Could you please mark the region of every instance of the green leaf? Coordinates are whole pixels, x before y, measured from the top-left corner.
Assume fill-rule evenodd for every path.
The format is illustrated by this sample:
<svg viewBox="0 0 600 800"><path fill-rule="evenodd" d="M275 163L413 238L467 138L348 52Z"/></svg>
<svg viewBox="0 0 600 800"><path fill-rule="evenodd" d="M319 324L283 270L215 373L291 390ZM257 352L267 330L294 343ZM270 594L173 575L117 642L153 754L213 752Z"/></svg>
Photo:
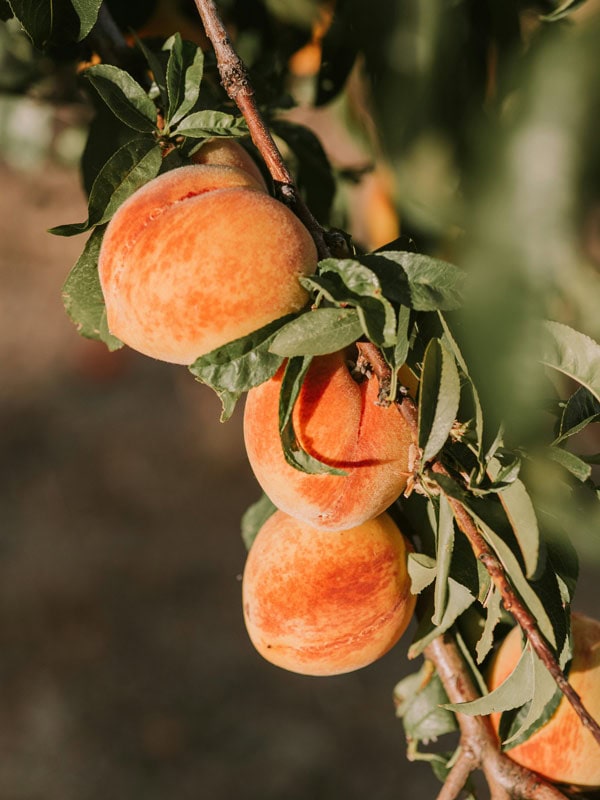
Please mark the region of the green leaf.
<svg viewBox="0 0 600 800"><path fill-rule="evenodd" d="M83 39L91 30L97 20L99 10L103 0L70 0L80 20L79 40Z"/></svg>
<svg viewBox="0 0 600 800"><path fill-rule="evenodd" d="M600 401L600 346L589 337L561 323L546 320L541 327L542 336L539 360L546 366L557 370L569 376L584 386Z"/></svg>
<svg viewBox="0 0 600 800"><path fill-rule="evenodd" d="M10 0L10 5L14 14L32 40L36 47L43 49L51 43L62 43L79 41L87 35L96 22L102 0L64 0L60 3L55 0Z"/></svg>
<svg viewBox="0 0 600 800"><path fill-rule="evenodd" d="M302 384L312 360L312 356L290 358L286 366L281 385L279 404L279 430L284 456L288 464L300 471L310 474L330 474L344 476L346 472L328 465L313 457L303 449L297 439L293 425L293 409L301 390Z"/></svg>
<svg viewBox="0 0 600 800"><path fill-rule="evenodd" d="M169 100L167 118L168 126L173 126L192 110L198 100L204 65L204 55L201 49L191 42L182 40L180 34L176 33L164 47L170 50L166 73L166 86Z"/></svg>
<svg viewBox="0 0 600 800"><path fill-rule="evenodd" d="M570 452L559 447L548 447L545 452L549 458L559 464L581 482L585 482L591 476L592 470L592 466L578 456Z"/></svg>
<svg viewBox="0 0 600 800"><path fill-rule="evenodd" d="M121 146L111 157L99 173L93 183L88 202L88 221L58 226L49 230L52 234L64 236L73 236L84 232L96 225L100 225L110 220L121 204L139 188L157 175L160 169L162 161L161 149L152 137L138 137Z"/></svg>
<svg viewBox="0 0 600 800"><path fill-rule="evenodd" d="M401 718L407 738L426 743L437 740L441 736L456 730L458 726L455 715L443 707L449 701L438 674L431 673L428 667L424 665L418 672L405 678L394 687L394 701L396 708L396 716Z"/></svg>
<svg viewBox="0 0 600 800"><path fill-rule="evenodd" d="M553 677L535 653L533 653L533 697L515 717L513 724L507 734L503 739L502 748L506 750L517 745L528 738L552 716L563 696Z"/></svg>
<svg viewBox="0 0 600 800"><path fill-rule="evenodd" d="M475 597L469 588L450 576L448 580L448 590L445 610L439 625L434 625L424 617L420 624L414 639L408 651L408 657L412 659L421 654L428 644L451 627L454 623L475 601Z"/></svg>
<svg viewBox="0 0 600 800"><path fill-rule="evenodd" d="M477 442L478 457L483 468L484 426L484 419L481 403L477 389L470 375L467 363L455 337L451 327L451 321L448 315L438 311L438 317L441 323L444 333L444 341L454 356L462 371L469 381L469 386L472 394L475 419L475 431Z"/></svg>
<svg viewBox="0 0 600 800"><path fill-rule="evenodd" d="M250 550L256 536L264 524L272 515L277 509L267 496L263 493L259 500L254 503L246 510L241 519L241 531L242 539L247 550Z"/></svg>
<svg viewBox="0 0 600 800"><path fill-rule="evenodd" d="M236 117L222 112L206 110L193 113L182 119L176 127L176 134L194 138L207 138L220 136L229 137L248 135L248 127L243 117Z"/></svg>
<svg viewBox="0 0 600 800"><path fill-rule="evenodd" d="M271 352L287 357L303 355L322 355L335 352L355 342L362 334L362 327L355 309L325 308L319 308L307 312L293 320L280 330L273 340L270 347Z"/></svg>
<svg viewBox="0 0 600 800"><path fill-rule="evenodd" d="M553 444L556 445L570 437L580 432L589 424L600 421L600 403L589 390L582 386L580 386L569 399L564 407L560 422L558 435Z"/></svg>
<svg viewBox="0 0 600 800"><path fill-rule="evenodd" d="M419 594L428 586L432 584L436 577L437 571L437 567L435 559L423 553L409 553L408 557L407 568L409 576L411 580L411 593L415 595Z"/></svg>
<svg viewBox="0 0 600 800"><path fill-rule="evenodd" d="M447 440L451 429L456 419L460 398L460 381L454 357L442 344L439 339L432 339L426 349L422 372L419 399L418 443L423 452L423 463L427 462L437 455Z"/></svg>
<svg viewBox="0 0 600 800"><path fill-rule="evenodd" d="M457 267L447 262L425 255L412 252L396 251L386 251L360 257L360 262L371 269L380 279L386 297L393 302L397 302L420 311L451 310L459 308L462 304L465 280L465 273Z"/></svg>
<svg viewBox="0 0 600 800"><path fill-rule="evenodd" d="M81 255L69 274L62 288L62 297L67 314L75 324L80 334L85 337L104 342L110 350L115 350L121 347L122 343L107 331L105 319L105 305L97 268L99 253L104 232L104 228L97 227L89 238Z"/></svg>
<svg viewBox="0 0 600 800"><path fill-rule="evenodd" d="M433 625L440 625L442 621L445 610L452 557L454 546L454 518L448 500L444 495L440 495L437 532L437 572L434 595L434 612L432 619Z"/></svg>
<svg viewBox="0 0 600 800"><path fill-rule="evenodd" d="M533 694L534 686L534 674L532 654L528 645L523 651L519 660L513 671L501 685L487 695L470 702L451 704L447 704L443 707L449 710L470 715L487 715L491 713L512 709L521 706L530 700Z"/></svg>
<svg viewBox="0 0 600 800"><path fill-rule="evenodd" d="M501 604L502 598L500 592L492 585L485 604L486 612L486 617L484 627L481 636L476 645L476 651L477 663L481 664L492 648L494 643L493 633L502 615L502 609Z"/></svg>
<svg viewBox="0 0 600 800"><path fill-rule="evenodd" d="M287 315L248 335L214 350L196 360L189 368L190 372L201 382L210 386L219 396L223 404L222 421L229 420L237 402L243 393L268 380L274 375L282 363L283 358L269 351L269 346L277 331L291 319L293 315Z"/></svg>
<svg viewBox="0 0 600 800"><path fill-rule="evenodd" d="M547 597L542 601L535 588L527 580L519 560L508 543L509 536L513 534L502 507L497 500L497 495L489 495L483 498L477 498L465 492L449 477L431 472L427 474L440 485L445 493L459 501L470 512L487 542L496 554L524 604L537 620L540 630L552 646L556 647L561 626L564 621L564 611L561 598Z"/></svg>
<svg viewBox="0 0 600 800"><path fill-rule="evenodd" d="M319 277L333 277L338 280L338 288L333 301L340 304L350 304L356 308L365 334L375 344L382 347L393 347L396 343L396 330L397 326L396 315L392 305L384 295L380 282L376 274L355 259L338 259L328 258L319 262Z"/></svg>
<svg viewBox="0 0 600 800"><path fill-rule="evenodd" d="M114 66L106 64L101 64L87 68L83 73L84 77L90 81L99 94L117 117L125 124L133 129L144 133L157 131L157 111L153 102L137 81L126 72Z"/></svg>
<svg viewBox="0 0 600 800"><path fill-rule="evenodd" d="M540 537L538 523L533 503L524 484L517 478L509 485L497 493L518 542L522 553L526 568L526 576L531 579L538 569L540 546ZM500 471L498 462L491 462L490 466L492 477L496 477Z"/></svg>
<svg viewBox="0 0 600 800"><path fill-rule="evenodd" d="M546 22L554 22L563 19L586 2L588 0L564 0L558 7L548 14L540 15L540 19Z"/></svg>

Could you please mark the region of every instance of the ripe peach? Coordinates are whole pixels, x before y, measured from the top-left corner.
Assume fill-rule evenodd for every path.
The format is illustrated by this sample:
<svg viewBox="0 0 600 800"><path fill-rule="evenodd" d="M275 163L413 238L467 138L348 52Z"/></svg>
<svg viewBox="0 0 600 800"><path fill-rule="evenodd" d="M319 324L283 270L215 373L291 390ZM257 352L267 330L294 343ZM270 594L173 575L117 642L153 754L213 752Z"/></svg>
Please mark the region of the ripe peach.
<svg viewBox="0 0 600 800"><path fill-rule="evenodd" d="M562 698L557 710L547 722L525 742L507 751L507 755L516 762L554 782L566 783L588 788L600 787L600 748L590 732L584 727L566 698ZM574 653L569 680L593 718L600 722L600 622L579 614L572 614ZM512 671L520 657L522 648L520 631L517 626L508 635L500 647L492 664L489 681L491 691L501 684ZM497 731L500 714L494 714L490 717Z"/></svg>
<svg viewBox="0 0 600 800"><path fill-rule="evenodd" d="M198 164L235 167L244 171L251 175L263 191L267 192L267 187L261 172L255 161L238 141L231 139L212 138L205 143L191 157L192 162Z"/></svg>
<svg viewBox="0 0 600 800"><path fill-rule="evenodd" d="M410 581L407 571L407 542L389 515L383 514L352 529L332 533L317 530L277 510L261 528L250 550L243 575L243 603L245 623L252 643L263 657L277 666L306 675L335 675L358 669L373 662L390 650L406 629L413 614L416 598L410 592Z"/></svg>
<svg viewBox="0 0 600 800"><path fill-rule="evenodd" d="M244 420L245 444L250 464L260 485L275 505L287 513L317 528L331 530L341 530L356 526L384 511L398 496L406 486L411 432L396 406L383 407L376 404L379 384L375 378L356 383L345 361L345 352L340 352L315 358L310 367L294 409L293 422L298 441L307 452L330 466L343 469L347 475L306 474L288 465L284 458L278 428L278 406L282 369L270 380L251 390L247 397Z"/></svg>
<svg viewBox="0 0 600 800"><path fill-rule="evenodd" d="M143 186L122 204L107 227L100 252L99 271L110 332L131 347L147 355L173 363L190 364L199 356L301 308L309 298L297 278L315 271L318 254L309 233L289 209L264 193L249 172L228 166L191 165L165 173Z"/></svg>

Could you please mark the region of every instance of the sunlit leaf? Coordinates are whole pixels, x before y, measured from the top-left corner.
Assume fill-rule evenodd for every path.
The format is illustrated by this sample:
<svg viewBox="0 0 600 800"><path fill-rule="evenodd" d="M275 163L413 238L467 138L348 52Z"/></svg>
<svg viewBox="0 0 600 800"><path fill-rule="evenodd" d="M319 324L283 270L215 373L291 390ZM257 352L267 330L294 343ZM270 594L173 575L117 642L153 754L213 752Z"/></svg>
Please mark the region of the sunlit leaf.
<svg viewBox="0 0 600 800"><path fill-rule="evenodd" d="M453 355L436 339L432 339L426 350L421 379L421 388L419 394L419 431L418 438L419 446L423 451L423 463L432 459L441 449L447 440L451 429L455 421L460 399L460 381Z"/></svg>
<svg viewBox="0 0 600 800"><path fill-rule="evenodd" d="M300 471L310 474L329 474L342 476L347 475L345 471L329 466L311 455L303 449L296 436L293 421L293 410L300 393L303 381L312 361L312 355L302 357L295 357L288 360L282 380L280 392L279 409L279 430L284 456L288 464Z"/></svg>
<svg viewBox="0 0 600 800"><path fill-rule="evenodd" d="M109 64L99 64L86 69L82 75L90 82L113 112L123 123L140 132L154 132L157 128L157 111L153 102L137 81L127 72Z"/></svg>
<svg viewBox="0 0 600 800"><path fill-rule="evenodd" d="M110 220L115 212L123 202L139 188L157 175L162 164L162 152L157 142L151 137L137 137L123 145L114 153L98 174L92 186L88 202L88 221L53 227L50 232L56 235L67 236L77 235Z"/></svg>
<svg viewBox="0 0 600 800"><path fill-rule="evenodd" d="M564 324L552 321L545 321L542 325L542 335L540 359L541 363L548 367L555 369L569 376L584 386L600 401L600 345L589 337Z"/></svg>
<svg viewBox="0 0 600 800"><path fill-rule="evenodd" d="M238 400L244 392L270 379L276 372L282 363L282 357L269 352L269 346L277 331L292 318L289 314L248 335L233 341L197 359L189 368L192 373L199 381L208 385L216 391L223 403L222 421L229 419Z"/></svg>
<svg viewBox="0 0 600 800"><path fill-rule="evenodd" d="M287 357L302 355L322 355L335 352L355 342L362 334L362 328L356 309L327 308L318 308L303 314L283 327L274 338L270 346L271 352Z"/></svg>

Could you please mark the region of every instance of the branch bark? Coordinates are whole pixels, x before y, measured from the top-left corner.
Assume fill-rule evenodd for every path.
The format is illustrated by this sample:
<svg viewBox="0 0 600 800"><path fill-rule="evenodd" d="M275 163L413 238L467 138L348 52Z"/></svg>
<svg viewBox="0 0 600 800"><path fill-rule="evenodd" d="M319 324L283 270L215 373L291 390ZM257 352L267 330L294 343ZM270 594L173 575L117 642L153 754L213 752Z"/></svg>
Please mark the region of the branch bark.
<svg viewBox="0 0 600 800"><path fill-rule="evenodd" d="M460 743L461 753L436 800L455 800L459 795L470 773L478 768L482 770L489 786L493 800L509 800L514 797L523 800L566 800L566 795L530 771L518 765L499 750L497 738L488 718L456 713L461 735ZM454 703L468 702L478 698L479 693L466 669L458 647L449 634L444 634L433 641L425 649L424 654L434 665L450 701Z"/></svg>
<svg viewBox="0 0 600 800"><path fill-rule="evenodd" d="M484 566L502 596L504 607L514 618L524 632L534 651L548 670L563 693L574 709L582 723L592 734L600 745L600 726L588 712L577 693L569 683L563 672L551 647L541 632L534 618L524 605L517 593L513 588L501 562L489 546L465 506L456 499L446 495L459 529L467 538L474 553ZM388 385L390 369L377 347L370 343L359 343L359 350L362 358L369 361L375 374L383 385ZM416 442L418 428L418 413L415 403L408 397L404 397L398 403L399 408L411 429ZM448 476L448 472L440 461L434 460L431 464L431 470L435 473Z"/></svg>
<svg viewBox="0 0 600 800"><path fill-rule="evenodd" d="M227 32L219 15L213 0L195 0L196 6L208 37L214 49L222 84L230 99L234 101L247 122L252 140L259 151L269 171L280 199L294 211L309 231L314 241L320 259L330 257L330 251L324 231L300 196L292 177L258 107L251 82L245 65L232 46Z"/></svg>

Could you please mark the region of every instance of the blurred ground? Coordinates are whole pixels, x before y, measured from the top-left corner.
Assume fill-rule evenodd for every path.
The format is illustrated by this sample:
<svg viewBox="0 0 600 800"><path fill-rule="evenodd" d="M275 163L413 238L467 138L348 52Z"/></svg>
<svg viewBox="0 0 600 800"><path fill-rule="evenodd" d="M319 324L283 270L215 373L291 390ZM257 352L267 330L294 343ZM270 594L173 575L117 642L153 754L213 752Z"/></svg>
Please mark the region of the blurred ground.
<svg viewBox="0 0 600 800"><path fill-rule="evenodd" d="M189 800L362 798L433 797L436 789L427 766L406 763L401 725L395 720L391 697L394 684L409 669L400 646L374 666L354 674L328 679L301 678L270 666L254 653L243 628L239 582L245 555L239 534L239 516L259 494L244 458L239 414L225 426L218 423L219 403L209 390L195 383L187 371L123 351L109 356L103 346L80 339L61 308L60 286L83 246L83 238L61 239L44 233L52 225L86 218L76 172L50 167L34 173L17 173L0 166L0 441L0 800Z"/></svg>

